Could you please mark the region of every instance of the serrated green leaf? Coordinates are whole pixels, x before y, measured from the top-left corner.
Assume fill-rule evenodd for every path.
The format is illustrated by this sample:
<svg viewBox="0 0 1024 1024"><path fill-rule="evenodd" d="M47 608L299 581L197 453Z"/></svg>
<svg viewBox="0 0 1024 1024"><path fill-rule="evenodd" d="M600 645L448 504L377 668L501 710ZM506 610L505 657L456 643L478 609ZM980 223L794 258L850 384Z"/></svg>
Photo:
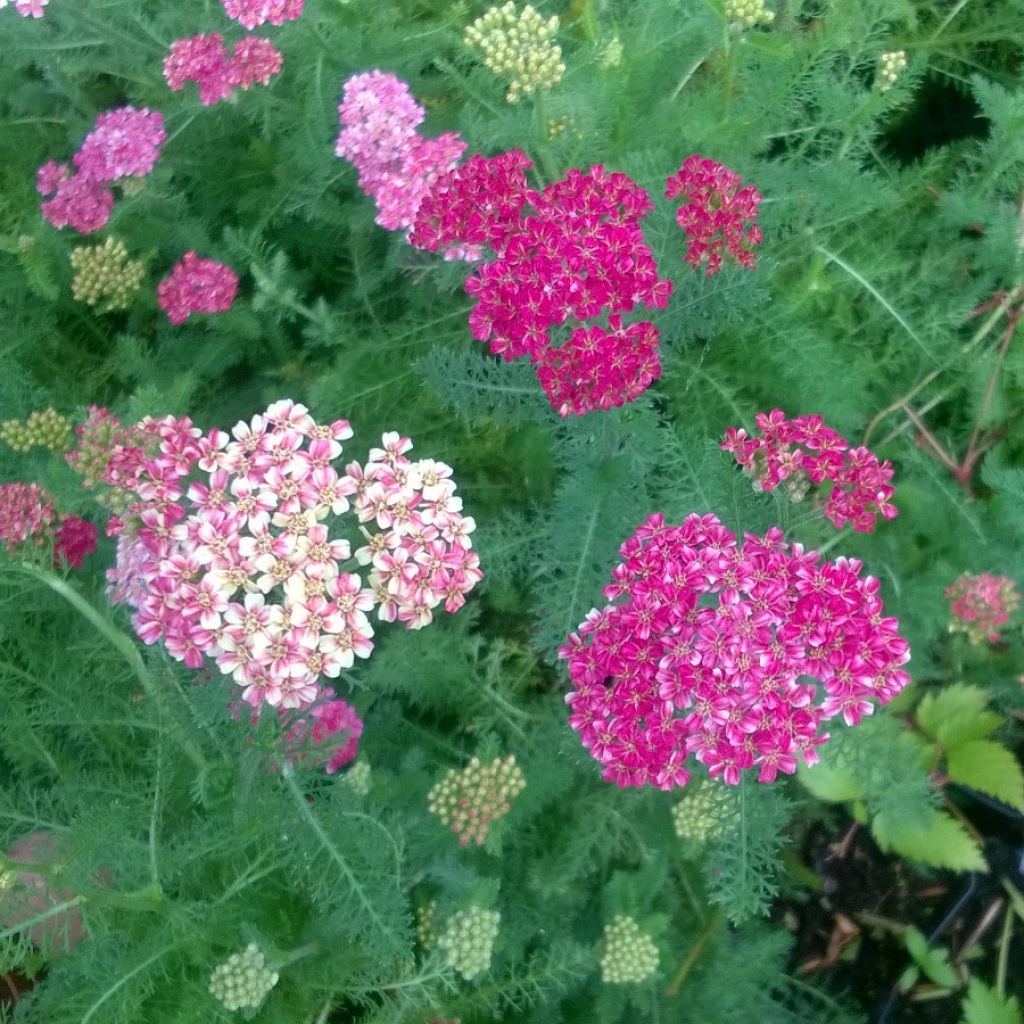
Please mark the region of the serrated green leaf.
<svg viewBox="0 0 1024 1024"><path fill-rule="evenodd" d="M916 928L910 926L904 934L904 940L907 950L923 973L936 984L948 988L958 986L959 978L949 963L945 951L930 948L924 935Z"/></svg>
<svg viewBox="0 0 1024 1024"><path fill-rule="evenodd" d="M970 870L987 871L987 865L977 844L956 820L944 812L936 811L929 824L923 828L909 828L902 821L892 820L887 815L879 815L872 821L871 830L882 851L893 851L905 857L931 866L956 870Z"/></svg>
<svg viewBox="0 0 1024 1024"><path fill-rule="evenodd" d="M954 684L937 693L930 693L925 696L917 710L917 723L924 732L944 749L949 751L961 744L986 737L1002 724L1003 718L987 709L988 697L985 689L965 684Z"/></svg>
<svg viewBox="0 0 1024 1024"><path fill-rule="evenodd" d="M953 781L969 786L1020 810L1024 810L1024 775L1019 764L1011 752L999 744L990 740L979 739L959 745L947 753L947 768L949 776Z"/></svg>
<svg viewBox="0 0 1024 1024"><path fill-rule="evenodd" d="M805 787L817 798L829 802L837 803L857 800L863 797L862 788L852 770L819 762L813 766L801 765L797 775Z"/></svg>
<svg viewBox="0 0 1024 1024"><path fill-rule="evenodd" d="M1021 1010L1015 997L1004 998L995 991L976 979L972 979L969 985L967 996L963 1004L963 1017L962 1024L1022 1024Z"/></svg>

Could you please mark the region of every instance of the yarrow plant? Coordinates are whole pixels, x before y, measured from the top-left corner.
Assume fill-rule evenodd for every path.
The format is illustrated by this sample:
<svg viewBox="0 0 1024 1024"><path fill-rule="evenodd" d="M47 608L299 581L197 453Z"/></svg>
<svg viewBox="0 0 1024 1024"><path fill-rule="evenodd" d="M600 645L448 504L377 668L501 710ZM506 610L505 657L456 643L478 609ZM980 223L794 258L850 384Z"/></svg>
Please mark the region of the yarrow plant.
<svg viewBox="0 0 1024 1024"><path fill-rule="evenodd" d="M53 567L59 569L66 565L76 569L81 567L85 557L96 549L98 531L95 525L76 516L62 515L57 512L54 499L40 485L15 482L0 485L0 538L9 556L25 557L40 549L53 551Z"/></svg>
<svg viewBox="0 0 1024 1024"><path fill-rule="evenodd" d="M879 515L886 520L896 517L898 509L891 504L893 468L865 447L853 447L817 414L788 420L783 410L775 409L768 413L758 413L755 419L761 437L751 436L742 428L729 427L720 448L732 453L741 467L754 478L756 490L771 491L784 483L794 501L802 499L811 484L818 485L828 481L832 486L824 507L824 514L838 530L849 523L857 532L873 532Z"/></svg>
<svg viewBox="0 0 1024 1024"><path fill-rule="evenodd" d="M254 36L246 37L235 44L234 53L230 55L220 34L215 32L207 35L197 35L174 42L163 66L164 76L171 91L180 91L190 80L198 86L200 102L204 105L211 105L231 97L237 87L247 90L255 84L267 85L271 78L282 72L283 56L270 40Z"/></svg>
<svg viewBox="0 0 1024 1024"><path fill-rule="evenodd" d="M818 761L817 748L829 738L819 727L840 714L849 726L898 694L910 679L902 667L911 656L894 618L885 618L877 578L861 576L861 562L849 558L827 563L798 544L787 545L780 530L772 528L763 537L747 534L742 543L713 515L689 515L680 526L667 525L662 514L654 514L625 542L605 595L612 604L592 610L558 653L567 660L574 689L567 697L570 725L604 770L604 778L622 787L652 785L665 790L685 785L691 776L685 765L690 755L708 767L710 775L735 786L744 772L757 771L758 781L772 782L779 772L794 773L798 754L808 765Z"/></svg>
<svg viewBox="0 0 1024 1024"><path fill-rule="evenodd" d="M428 795L428 805L430 812L459 837L459 844L466 845L473 842L481 846L488 835L490 826L510 810L512 801L526 786L525 778L513 754L504 759L498 758L485 765L475 756L463 770L450 769L442 780L433 787Z"/></svg>
<svg viewBox="0 0 1024 1024"><path fill-rule="evenodd" d="M985 643L994 644L999 642L1001 629L1020 606L1021 598L1016 582L1010 577L981 573L976 575L964 574L946 588L945 595L949 599L951 616L950 631L964 633L973 645Z"/></svg>
<svg viewBox="0 0 1024 1024"><path fill-rule="evenodd" d="M378 620L417 629L428 625L439 606L454 614L482 576L470 537L476 523L464 515L448 465L428 459L412 462L405 457L413 444L396 433L386 433L365 464L350 462L342 473L333 467L352 431L347 419L319 425L304 407L285 399L227 433L216 428L205 435L185 417L143 421L134 429L147 443L113 448L105 470L93 454L71 458L104 484L134 497L110 523L107 531L118 538L116 567L108 572L112 600L132 606L134 628L146 644L162 643L174 658L195 669L212 662L242 689L242 699L253 707L303 708L323 696L321 677L334 678L374 650L374 630L367 615L376 607ZM86 437L121 436L123 429L106 414L93 413L98 425ZM338 531L351 522L350 536L363 542L357 549ZM370 567L365 582L359 568Z"/></svg>
<svg viewBox="0 0 1024 1024"><path fill-rule="evenodd" d="M228 266L213 260L199 257L195 251L189 251L174 267L170 275L159 283L157 291L158 304L166 313L170 321L175 324L185 323L192 313L214 313L230 311L236 297L239 280L237 274Z"/></svg>

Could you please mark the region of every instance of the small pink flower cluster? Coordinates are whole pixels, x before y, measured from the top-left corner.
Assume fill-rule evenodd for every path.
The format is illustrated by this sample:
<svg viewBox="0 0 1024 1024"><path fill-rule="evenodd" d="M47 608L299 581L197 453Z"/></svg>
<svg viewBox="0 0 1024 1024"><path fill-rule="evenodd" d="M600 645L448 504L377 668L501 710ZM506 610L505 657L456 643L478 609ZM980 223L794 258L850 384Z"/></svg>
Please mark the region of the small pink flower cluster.
<svg viewBox="0 0 1024 1024"><path fill-rule="evenodd" d="M669 199L685 198L687 203L678 209L676 217L688 240L685 260L695 271L705 259L709 277L721 270L724 251L728 251L741 266L753 269L757 261L750 247L762 242L762 233L756 222L762 197L754 186L742 186L742 177L721 164L695 154L688 157L677 174L667 179L665 196Z"/></svg>
<svg viewBox="0 0 1024 1024"><path fill-rule="evenodd" d="M279 27L286 21L299 19L303 12L304 0L221 0L227 16L243 25L246 29L251 30L267 22Z"/></svg>
<svg viewBox="0 0 1024 1024"><path fill-rule="evenodd" d="M887 703L907 685L908 644L898 634L898 621L884 616L877 578L861 576L861 562L845 558L822 563L818 554L784 542L782 532L774 527L762 537L746 534L742 546L714 515L689 515L680 526L666 525L662 514L654 514L621 548L622 558L604 595L624 601L591 611L558 653L567 660L575 690L565 698L571 709L569 723L604 769L604 778L621 786L653 785L666 790L685 785L691 775L684 766L690 754L728 784L737 784L743 771L757 769L759 782L795 771L797 753L810 765L819 759L815 749L829 738L818 731L822 721L841 715L850 726L874 711L873 699ZM800 679L816 678L825 694L821 702L819 688Z"/></svg>
<svg viewBox="0 0 1024 1024"><path fill-rule="evenodd" d="M167 314L170 321L175 324L185 323L192 313L216 313L230 310L236 297L239 279L236 273L228 266L209 259L199 258L195 251L188 251L178 264L174 266L170 275L159 283L157 292L159 305Z"/></svg>
<svg viewBox="0 0 1024 1024"><path fill-rule="evenodd" d="M1008 622L1012 613L1020 607L1021 598L1015 581L1008 577L982 573L976 575L964 574L945 589L945 596L950 599L950 611L954 620L950 625L951 632L964 632L972 644L978 645L986 641L991 644L999 643L1000 628Z"/></svg>
<svg viewBox="0 0 1024 1024"><path fill-rule="evenodd" d="M60 569L65 563L74 568L81 568L85 557L96 549L98 532L94 525L76 516L60 515L56 512L54 500L40 485L15 482L0 485L0 541L4 542L8 555L18 552L29 546L37 548L53 544L53 568Z"/></svg>
<svg viewBox="0 0 1024 1024"><path fill-rule="evenodd" d="M232 96L236 87L248 89L256 83L267 85L272 77L280 73L283 65L283 58L280 52L269 40L254 36L247 37L235 43L234 54L230 56L220 33L216 32L178 40L172 44L171 51L163 65L164 76L171 91L180 91L189 80L198 84L200 102L204 105L211 105Z"/></svg>
<svg viewBox="0 0 1024 1024"><path fill-rule="evenodd" d="M299 708L318 700L320 675L333 678L372 652L374 631L366 614L376 607L378 619L417 629L429 624L437 607L454 613L482 576L469 536L476 524L462 513L449 467L433 460L408 461L409 439L385 433L382 448L372 448L366 465L351 461L342 474L333 467L352 431L346 419L318 425L303 406L283 400L227 433L214 429L204 436L189 420L169 417L139 425L158 442L157 454L145 458L135 484L136 501L108 529L118 537L117 564L109 575L113 600L134 606L133 626L146 644L161 642L173 657L196 669L210 658L243 689L242 700L253 706ZM376 523L379 533L359 526L363 544L353 553L349 540L330 531L350 509L359 524ZM356 567L370 566L366 587Z"/></svg>
<svg viewBox="0 0 1024 1024"><path fill-rule="evenodd" d="M301 763L316 767L323 767L327 774L333 774L357 757L359 740L363 731L363 722L354 708L346 701L335 697L332 687L323 687L317 702L305 710L301 716L288 709L278 708L278 714L285 730L284 745L284 758L292 764Z"/></svg>
<svg viewBox="0 0 1024 1024"><path fill-rule="evenodd" d="M92 233L105 225L113 208L114 198L110 185L127 177L141 177L151 173L166 135L162 113L126 106L98 116L94 130L87 136L73 159L76 170L72 172L68 164L51 161L41 167L37 175L37 191L48 198L41 204L44 217L58 229L69 225L82 234Z"/></svg>
<svg viewBox="0 0 1024 1024"><path fill-rule="evenodd" d="M17 12L23 17L31 17L37 19L42 18L50 0L16 0L14 5ZM8 0L0 0L0 10L7 5Z"/></svg>
<svg viewBox="0 0 1024 1024"><path fill-rule="evenodd" d="M659 278L654 256L644 241L639 221L653 208L647 193L626 175L596 165L585 171L575 169L540 193L527 187L524 171L531 164L522 152L513 151L491 159L478 156L440 178L419 212L409 241L432 251L451 245L490 246L496 256L467 279L466 291L478 299L469 321L472 334L505 360L529 357L554 409L562 416L618 406L639 396L660 374L657 327L643 321L624 328L619 313L632 310L637 303L663 309L671 293L671 282ZM606 312L611 314L608 327L577 328L563 347L553 348L552 330L570 319L587 322Z"/></svg>
<svg viewBox="0 0 1024 1024"><path fill-rule="evenodd" d="M818 485L827 480L833 485L823 512L837 529L849 523L857 532L873 532L878 514L887 520L897 517L898 509L889 502L895 492L890 484L893 474L892 463L880 460L866 447L853 447L817 415L798 417L789 421L782 410L776 409L769 413L758 413L755 420L763 436L751 438L743 428L729 428L720 448L734 454L738 464L755 478L757 488L769 492L785 481L794 497L802 497L809 483Z"/></svg>
<svg viewBox="0 0 1024 1024"><path fill-rule="evenodd" d="M457 133L445 133L434 139L422 138L417 129L425 117L425 111L414 99L406 83L389 73L375 70L350 77L344 84L343 97L338 109L341 127L334 153L352 162L358 173L358 183L363 192L375 199L379 211L375 222L389 230L404 230L410 228L421 201L437 176L455 166L466 146Z"/></svg>

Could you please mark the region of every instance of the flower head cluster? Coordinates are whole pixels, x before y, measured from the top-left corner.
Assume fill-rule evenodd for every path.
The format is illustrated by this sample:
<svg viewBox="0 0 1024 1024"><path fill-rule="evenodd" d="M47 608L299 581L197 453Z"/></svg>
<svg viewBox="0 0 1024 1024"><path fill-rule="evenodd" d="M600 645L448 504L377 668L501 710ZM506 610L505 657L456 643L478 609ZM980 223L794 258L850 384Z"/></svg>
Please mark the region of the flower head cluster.
<svg viewBox="0 0 1024 1024"><path fill-rule="evenodd" d="M475 756L463 770L450 769L442 780L433 787L428 796L429 811L458 836L461 846L474 842L480 846L485 840L491 825L510 810L512 800L526 785L522 772L516 763L514 755L509 755L505 760L498 758L485 766Z"/></svg>
<svg viewBox="0 0 1024 1024"><path fill-rule="evenodd" d="M162 113L127 106L99 115L94 130L88 134L73 159L74 172L67 163L49 162L38 170L37 189L41 195L51 197L42 203L43 216L56 227L71 226L81 233L90 233L103 227L108 220L114 200L110 185L123 179L143 177L151 172L166 136Z"/></svg>
<svg viewBox="0 0 1024 1024"><path fill-rule="evenodd" d="M658 949L649 935L643 931L633 917L619 914L604 928L604 942L601 963L602 980L606 983L617 984L642 982L657 971L659 962Z"/></svg>
<svg viewBox="0 0 1024 1024"><path fill-rule="evenodd" d="M35 447L42 447L54 452L64 452L68 447L72 424L68 418L56 412L52 407L31 412L25 421L9 420L0 423L0 441L16 452L24 453Z"/></svg>
<svg viewBox="0 0 1024 1024"><path fill-rule="evenodd" d="M157 443L153 455L142 445L109 462L106 474L137 495L122 519L112 520L110 531L118 535L117 564L109 574L113 600L134 606L133 626L146 644L162 642L172 656L195 669L211 660L243 689L242 699L252 706L303 708L322 696L320 677L334 678L373 651L374 630L367 615L376 607L378 619L417 629L429 624L437 607L454 613L482 576L469 536L476 523L463 515L449 466L428 459L412 462L405 457L412 443L396 433L386 434L364 464L350 462L341 474L334 465L352 431L347 419L319 425L304 407L284 399L228 433L215 429L204 435L187 419L146 420L138 427ZM353 552L349 538L340 534L345 514L359 526L349 534L363 543ZM370 567L365 582L358 568Z"/></svg>
<svg viewBox="0 0 1024 1024"><path fill-rule="evenodd" d="M411 226L421 201L439 175L455 166L465 149L465 142L455 133L445 133L433 139L423 138L417 130L425 117L425 111L414 99L406 83L391 74L375 70L350 77L344 84L343 97L338 109L341 128L335 147L336 155L350 161L357 169L359 187L376 201L378 210L377 223L389 230L406 230Z"/></svg>
<svg viewBox="0 0 1024 1024"><path fill-rule="evenodd" d="M54 568L61 568L65 563L72 568L78 569L82 567L85 557L97 548L98 528L92 523L77 516L63 515L54 538Z"/></svg>
<svg viewBox="0 0 1024 1024"><path fill-rule="evenodd" d="M890 461L881 462L868 448L852 446L817 415L798 417L789 421L782 410L775 409L768 413L758 413L755 420L762 437L751 437L743 428L729 428L720 448L733 453L739 465L755 478L755 490L771 491L784 482L793 500L802 499L810 484L819 485L828 480L832 485L823 513L838 529L849 523L857 532L873 532L878 515L889 521L899 513L891 503L893 469Z"/></svg>
<svg viewBox="0 0 1024 1024"><path fill-rule="evenodd" d="M54 568L60 569L66 564L74 568L80 568L86 555L95 550L98 533L94 525L76 516L59 515L56 511L54 499L39 485L14 482L0 485L0 539L9 554L23 554L34 549L52 546Z"/></svg>
<svg viewBox="0 0 1024 1024"><path fill-rule="evenodd" d="M50 0L15 0L14 9L23 17L31 17L37 19L42 18ZM0 11L8 5L9 0L0 0Z"/></svg>
<svg viewBox="0 0 1024 1024"><path fill-rule="evenodd" d="M181 39L174 42L163 66L164 77L172 91L180 91L189 80L198 85L200 102L204 105L211 105L232 96L236 87L247 89L256 84L267 85L271 78L279 74L283 66L283 58L280 52L269 40L250 35L235 44L234 54L230 56L219 32Z"/></svg>
<svg viewBox="0 0 1024 1024"><path fill-rule="evenodd" d="M358 743L363 730L363 721L348 702L334 697L333 688L325 687L321 692L322 699L298 716L286 709L278 709L285 730L285 759L291 763L308 763L318 767L323 766L327 774L335 774L340 768L354 760L358 752Z"/></svg>
<svg viewBox="0 0 1024 1024"><path fill-rule="evenodd" d="M602 68L607 70L619 67L622 61L624 50L623 44L617 32L608 41L602 49L598 58L598 62Z"/></svg>
<svg viewBox="0 0 1024 1024"><path fill-rule="evenodd" d="M472 334L505 360L529 357L554 409L563 415L620 405L635 398L660 375L657 328L646 322L623 328L619 313L632 311L638 303L663 309L671 292L671 282L659 278L653 255L643 238L640 221L653 208L647 193L627 176L596 165L585 171L575 169L540 192L527 188L524 171L531 164L519 150L494 158L476 157L442 177L421 206L409 241L433 251L452 245L490 246L495 255L466 281L466 291L478 300L469 321ZM583 323L604 314L610 314L609 329L576 330L562 349L554 350L553 331L571 319Z"/></svg>
<svg viewBox="0 0 1024 1024"><path fill-rule="evenodd" d="M1011 616L1020 606L1021 598L1015 581L1008 577L983 573L975 575L964 574L946 588L945 595L950 601L950 611L953 618L949 630L966 634L972 644L979 645L985 642L996 644L1000 638L1000 628L1008 622Z"/></svg>
<svg viewBox="0 0 1024 1024"><path fill-rule="evenodd" d="M436 899L431 899L417 906L415 912L415 927L418 940L423 950L427 951L435 944L437 937L435 930L436 922L437 903Z"/></svg>
<svg viewBox="0 0 1024 1024"><path fill-rule="evenodd" d="M883 52L879 58L876 76L876 85L880 92L888 91L895 83L907 65L907 59L905 50Z"/></svg>
<svg viewBox="0 0 1024 1024"><path fill-rule="evenodd" d="M267 969L264 955L257 945L250 943L242 953L235 953L215 968L210 977L209 993L229 1011L258 1009L279 980L279 974Z"/></svg>
<svg viewBox="0 0 1024 1024"><path fill-rule="evenodd" d="M356 760L342 777L340 781L357 795L363 797L369 794L372 783L372 771L370 763L363 757Z"/></svg>
<svg viewBox="0 0 1024 1024"><path fill-rule="evenodd" d="M545 21L532 5L526 4L521 12L517 12L515 3L510 0L501 7L493 7L465 29L464 44L482 53L486 66L495 74L509 80L509 89L506 98L509 103L517 103L522 96L528 96L539 90L548 90L560 82L565 71L560 47L554 40L560 21L556 15Z"/></svg>
<svg viewBox="0 0 1024 1024"><path fill-rule="evenodd" d="M676 218L687 239L686 262L696 271L705 260L709 277L721 270L725 251L729 252L739 265L753 269L757 261L751 248L762 241L763 235L756 222L762 197L754 186L742 186L742 178L721 164L694 153L685 160L679 172L667 179L665 196L669 199L685 198L685 203L677 210Z"/></svg>
<svg viewBox="0 0 1024 1024"><path fill-rule="evenodd" d="M76 300L91 306L101 305L102 312L126 309L141 285L145 272L141 261L129 259L128 251L123 242L112 237L106 239L101 245L77 247L71 251L70 262L75 274L72 283L72 294Z"/></svg>
<svg viewBox="0 0 1024 1024"><path fill-rule="evenodd" d="M722 790L717 790L710 784L697 785L672 807L672 818L675 833L679 839L688 842L703 844L720 830L723 824L723 819L728 812L722 799Z"/></svg>
<svg viewBox="0 0 1024 1024"><path fill-rule="evenodd" d="M212 313L225 312L231 309L236 295L239 281L237 274L228 266L210 259L200 258L195 251L189 251L173 268L171 274L159 283L157 292L159 305L167 314L170 321L175 324L185 323L192 313Z"/></svg>
<svg viewBox="0 0 1024 1024"><path fill-rule="evenodd" d="M268 22L277 27L288 21L297 19L303 14L304 0L220 0L228 17L238 22L249 31Z"/></svg>
<svg viewBox="0 0 1024 1024"><path fill-rule="evenodd" d="M689 515L680 526L670 526L656 513L621 548L622 558L605 593L611 604L592 611L559 652L568 662L574 690L565 698L571 709L569 723L604 770L604 778L621 786L653 785L666 790L685 785L691 775L684 766L690 754L728 784L737 784L743 771L757 770L759 781L772 782L779 772L794 773L798 753L809 765L817 760L816 748L829 738L818 730L822 722L841 714L850 726L899 693L910 679L902 667L909 659L909 645L899 636L897 620L884 616L877 578L861 576L861 562L849 558L823 563L817 553L784 542L781 531L773 527L763 537L747 534L742 544L714 515Z"/></svg>
<svg viewBox="0 0 1024 1024"><path fill-rule="evenodd" d="M773 12L766 9L764 0L725 0L724 11L726 21L740 31L764 24L769 24L773 21L775 16Z"/></svg>
<svg viewBox="0 0 1024 1024"><path fill-rule="evenodd" d="M444 932L437 938L437 945L444 951L448 964L465 979L469 980L490 968L494 942L498 934L500 916L499 912L473 907L468 910L457 913L449 920Z"/></svg>

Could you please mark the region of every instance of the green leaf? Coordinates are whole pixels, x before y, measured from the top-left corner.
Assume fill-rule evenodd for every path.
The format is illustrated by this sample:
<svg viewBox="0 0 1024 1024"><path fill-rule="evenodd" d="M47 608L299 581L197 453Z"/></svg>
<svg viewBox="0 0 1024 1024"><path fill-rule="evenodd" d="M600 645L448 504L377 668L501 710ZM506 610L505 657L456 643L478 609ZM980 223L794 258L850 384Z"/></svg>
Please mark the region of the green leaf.
<svg viewBox="0 0 1024 1024"><path fill-rule="evenodd" d="M936 984L948 988L956 987L959 983L959 978L948 962L947 954L943 949L931 949L924 935L917 928L909 927L903 936L907 950L923 973Z"/></svg>
<svg viewBox="0 0 1024 1024"><path fill-rule="evenodd" d="M1021 1010L1015 997L1004 998L995 991L976 979L972 979L969 985L967 996L963 1004L964 1014L962 1024L1022 1024Z"/></svg>
<svg viewBox="0 0 1024 1024"><path fill-rule="evenodd" d="M833 766L821 762L811 767L801 765L797 775L805 787L818 799L836 803L857 800L863 796L862 788L854 773L850 768Z"/></svg>
<svg viewBox="0 0 1024 1024"><path fill-rule="evenodd" d="M980 739L962 744L949 751L947 757L948 774L953 781L969 786L1020 810L1024 810L1024 775L1019 764L1011 752L996 742Z"/></svg>
<svg viewBox="0 0 1024 1024"><path fill-rule="evenodd" d="M871 830L882 851L893 851L908 858L931 866L959 870L987 871L987 865L976 843L957 821L944 812L936 811L928 825L922 828L908 827L904 822L893 819L886 815L879 815L872 821Z"/></svg>
<svg viewBox="0 0 1024 1024"><path fill-rule="evenodd" d="M925 696L917 710L917 724L933 740L948 751L961 744L986 737L1002 724L1003 720L1000 716L987 710L988 696L983 688L962 684L954 684L937 693L930 693Z"/></svg>

